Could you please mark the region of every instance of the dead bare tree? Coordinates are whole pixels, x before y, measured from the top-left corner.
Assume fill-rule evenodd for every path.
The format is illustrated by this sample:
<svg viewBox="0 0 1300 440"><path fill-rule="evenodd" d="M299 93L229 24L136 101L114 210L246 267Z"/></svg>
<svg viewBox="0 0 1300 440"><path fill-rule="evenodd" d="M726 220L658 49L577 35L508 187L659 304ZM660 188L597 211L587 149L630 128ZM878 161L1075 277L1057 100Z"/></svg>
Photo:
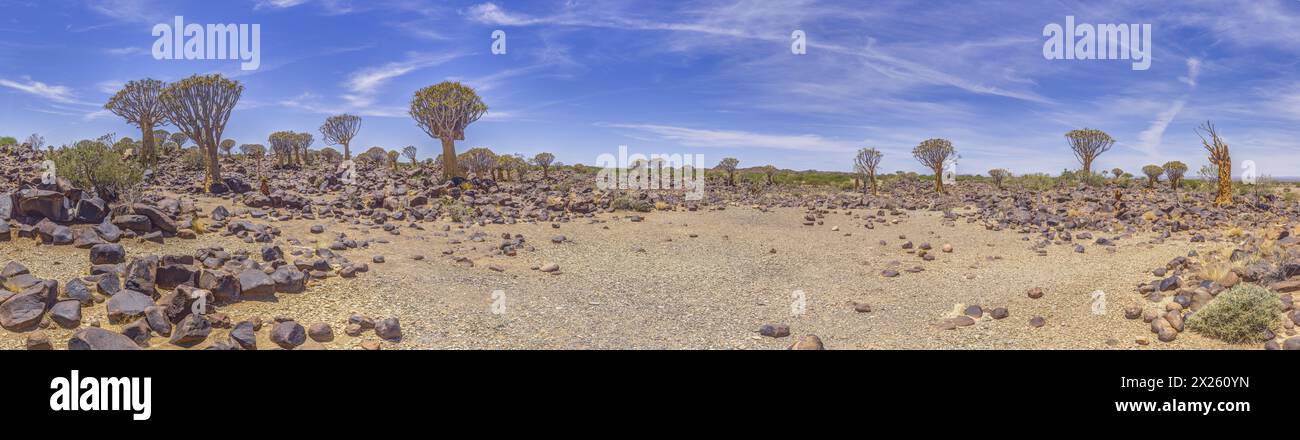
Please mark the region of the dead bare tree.
<svg viewBox="0 0 1300 440"><path fill-rule="evenodd" d="M1229 152L1229 147L1222 139L1211 122L1207 122L1196 129L1198 135L1201 139L1204 147L1210 154L1209 158L1211 163L1218 171L1216 195L1214 202L1217 206L1232 205L1232 163ZM1205 138L1208 133L1209 139Z"/></svg>

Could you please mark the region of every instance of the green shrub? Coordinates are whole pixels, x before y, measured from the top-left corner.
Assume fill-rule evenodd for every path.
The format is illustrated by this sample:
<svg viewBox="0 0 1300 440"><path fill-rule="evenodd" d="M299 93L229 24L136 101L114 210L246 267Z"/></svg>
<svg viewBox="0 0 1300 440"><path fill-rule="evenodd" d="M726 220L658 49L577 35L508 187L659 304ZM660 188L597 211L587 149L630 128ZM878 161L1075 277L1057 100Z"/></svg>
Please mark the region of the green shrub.
<svg viewBox="0 0 1300 440"><path fill-rule="evenodd" d="M137 190L143 178L143 170L135 161L124 160L119 152L113 151L103 140L82 140L70 147L63 147L53 151L49 158L54 161L60 176L66 178L78 187L93 190L96 195L109 201L117 201L119 197Z"/></svg>
<svg viewBox="0 0 1300 440"><path fill-rule="evenodd" d="M632 209L639 212L649 212L653 210L653 204L647 201L643 200L639 200L632 203Z"/></svg>
<svg viewBox="0 0 1300 440"><path fill-rule="evenodd" d="M626 210L631 209L632 205L628 199L620 197L613 200L611 204L611 207L617 210Z"/></svg>
<svg viewBox="0 0 1300 440"><path fill-rule="evenodd" d="M1187 323L1188 328L1202 335L1232 343L1263 342L1266 331L1276 331L1281 323L1281 302L1278 294L1266 288L1255 285L1241 284L1220 294L1212 301L1193 314Z"/></svg>
<svg viewBox="0 0 1300 440"><path fill-rule="evenodd" d="M3 136L5 137L0 137L0 146L6 146L17 145L17 139L13 137L7 136Z"/></svg>

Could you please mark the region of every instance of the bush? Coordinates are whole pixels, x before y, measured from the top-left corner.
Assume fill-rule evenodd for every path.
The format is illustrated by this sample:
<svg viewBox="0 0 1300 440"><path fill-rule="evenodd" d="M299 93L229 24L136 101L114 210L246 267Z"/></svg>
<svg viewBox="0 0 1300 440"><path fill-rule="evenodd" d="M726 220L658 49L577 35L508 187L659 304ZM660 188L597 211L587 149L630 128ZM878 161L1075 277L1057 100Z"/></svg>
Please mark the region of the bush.
<svg viewBox="0 0 1300 440"><path fill-rule="evenodd" d="M1266 331L1273 332L1280 326L1282 305L1278 294L1258 285L1241 284L1218 295L1215 299L1193 314L1187 323L1188 328L1202 335L1232 343L1260 342L1264 341Z"/></svg>
<svg viewBox="0 0 1300 440"><path fill-rule="evenodd" d="M13 137L7 136L3 136L5 137L0 137L0 146L6 146L17 145L17 139Z"/></svg>
<svg viewBox="0 0 1300 440"><path fill-rule="evenodd" d="M127 195L138 189L143 179L143 170L135 161L124 160L120 153L112 150L103 140L82 140L70 147L63 147L50 154L60 176L66 178L80 188L92 190L96 195L109 201L117 201L120 196Z"/></svg>
<svg viewBox="0 0 1300 440"><path fill-rule="evenodd" d="M611 204L611 207L617 210L626 210L631 209L632 205L630 200L621 197L613 200Z"/></svg>

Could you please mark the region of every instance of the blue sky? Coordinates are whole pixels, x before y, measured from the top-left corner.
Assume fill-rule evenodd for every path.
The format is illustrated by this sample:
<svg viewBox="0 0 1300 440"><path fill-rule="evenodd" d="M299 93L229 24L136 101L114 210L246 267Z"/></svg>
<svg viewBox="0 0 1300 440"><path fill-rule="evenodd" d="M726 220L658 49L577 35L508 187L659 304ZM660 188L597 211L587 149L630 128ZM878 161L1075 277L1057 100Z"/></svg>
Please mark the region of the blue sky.
<svg viewBox="0 0 1300 440"><path fill-rule="evenodd" d="M148 77L169 81L197 73L221 72L247 86L225 134L240 143L264 143L272 131L291 130L317 133L328 115L349 111L364 118L353 148L417 146L426 158L439 147L405 113L414 90L445 80L461 80L476 88L490 109L458 145L529 155L550 150L564 163L594 163L597 156L627 144L634 153L703 153L708 163L733 155L745 166L769 164L796 169L850 170L854 150L868 146L884 151L883 170L922 171L909 150L930 136L949 138L961 155L960 173L980 173L997 166L1019 173L1078 168L1062 135L1071 128L1103 128L1119 142L1093 166L1137 171L1142 165L1180 159L1195 169L1207 162L1193 128L1212 119L1230 143L1235 161L1255 160L1262 175L1300 176L1300 0L1197 1L813 1L809 0L611 1L222 0L218 1L111 0L0 0L0 134L23 138L35 131L57 145L110 132L138 138L139 132L101 107L123 81ZM171 22L179 14L189 23L261 24L261 68L242 72L236 60L154 60L152 26ZM1153 62L1148 70L1133 70L1128 60L1048 60L1043 57L1044 25L1063 24L1069 14L1079 23L1152 24ZM807 55L791 54L791 32L807 33ZM506 31L507 54L491 54L493 30Z"/></svg>

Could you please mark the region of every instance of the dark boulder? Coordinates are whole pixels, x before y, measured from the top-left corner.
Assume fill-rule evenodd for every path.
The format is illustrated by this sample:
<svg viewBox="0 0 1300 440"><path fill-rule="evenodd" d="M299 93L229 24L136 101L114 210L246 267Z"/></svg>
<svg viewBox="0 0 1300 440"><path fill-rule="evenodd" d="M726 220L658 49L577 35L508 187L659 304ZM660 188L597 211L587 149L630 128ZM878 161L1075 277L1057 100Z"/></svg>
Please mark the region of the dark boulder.
<svg viewBox="0 0 1300 440"><path fill-rule="evenodd" d="M299 324L295 321L290 320L276 323L273 327L271 333L271 340L282 348L291 349L300 345L305 342L306 336L304 327Z"/></svg>
<svg viewBox="0 0 1300 440"><path fill-rule="evenodd" d="M140 347L130 338L122 334L106 330L96 327L86 327L74 333L68 343L68 350L138 350Z"/></svg>
<svg viewBox="0 0 1300 440"><path fill-rule="evenodd" d="M135 318L143 315L146 309L151 306L155 305L152 299L147 295L134 290L123 290L114 295L107 301L106 306L108 319L112 323L123 323Z"/></svg>
<svg viewBox="0 0 1300 440"><path fill-rule="evenodd" d="M92 247L90 251L90 258L91 264L117 264L125 261L126 252L123 246L119 244L100 244Z"/></svg>

